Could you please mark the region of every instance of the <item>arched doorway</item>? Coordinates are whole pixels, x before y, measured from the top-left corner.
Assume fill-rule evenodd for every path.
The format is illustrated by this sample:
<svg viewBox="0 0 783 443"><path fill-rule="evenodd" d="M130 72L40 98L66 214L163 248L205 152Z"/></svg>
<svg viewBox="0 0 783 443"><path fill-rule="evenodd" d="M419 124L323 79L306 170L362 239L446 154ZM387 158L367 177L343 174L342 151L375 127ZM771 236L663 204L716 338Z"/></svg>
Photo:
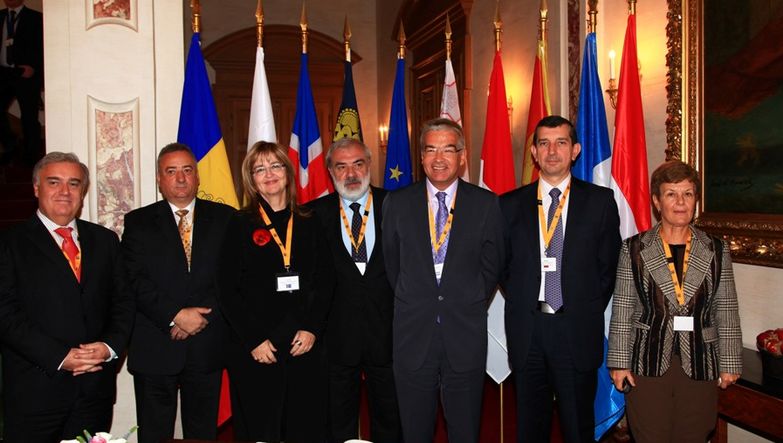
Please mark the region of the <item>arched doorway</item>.
<svg viewBox="0 0 783 443"><path fill-rule="evenodd" d="M241 164L246 152L252 85L255 62L256 28L250 27L230 34L204 48L204 57L216 71L213 93L236 189L241 192ZM296 97L300 66L301 44L301 31L298 26L282 25L265 25L264 30L265 65L278 138L282 144L289 144L296 108ZM317 31L310 30L308 36L309 69L315 104L322 140L325 147L330 143L342 95L344 50L343 43ZM361 61L361 57L353 52L351 60L355 63Z"/></svg>

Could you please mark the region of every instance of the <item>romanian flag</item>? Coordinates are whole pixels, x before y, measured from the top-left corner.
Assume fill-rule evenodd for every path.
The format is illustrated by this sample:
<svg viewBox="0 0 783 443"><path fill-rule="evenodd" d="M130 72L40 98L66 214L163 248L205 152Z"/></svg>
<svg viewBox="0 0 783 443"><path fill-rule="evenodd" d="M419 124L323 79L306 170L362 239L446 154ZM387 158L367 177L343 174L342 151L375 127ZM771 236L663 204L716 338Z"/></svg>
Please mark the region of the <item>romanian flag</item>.
<svg viewBox="0 0 783 443"><path fill-rule="evenodd" d="M200 48L199 33L195 32L192 37L186 65L177 141L187 145L192 149L198 163L200 182L198 197L204 199L227 204L236 208L238 203L226 150L222 136L203 56Z"/></svg>
<svg viewBox="0 0 783 443"><path fill-rule="evenodd" d="M535 59L527 126L522 166L522 175L521 184L526 185L538 179L538 167L533 160L531 150L533 143L533 137L536 126L540 120L551 114L551 108L548 94L547 77L546 39L545 35L541 35L538 41L536 59Z"/></svg>
<svg viewBox="0 0 783 443"><path fill-rule="evenodd" d="M342 99L334 133L333 142L343 138L351 138L363 141L361 126L352 73L352 63L346 60L344 63L344 83Z"/></svg>
<svg viewBox="0 0 783 443"><path fill-rule="evenodd" d="M198 163L200 186L198 193L199 198L220 202L238 208L238 201L234 187L230 168L202 53L200 48L199 33L194 33L191 40L186 66L177 141L191 147ZM224 370L218 421L218 425L224 423L231 415L227 375Z"/></svg>
<svg viewBox="0 0 783 443"><path fill-rule="evenodd" d="M412 182L410 148L404 80L405 72L405 58L398 58L397 62L395 82L393 88L393 95L392 100L386 161L384 176L384 188L390 190L398 189L407 186Z"/></svg>

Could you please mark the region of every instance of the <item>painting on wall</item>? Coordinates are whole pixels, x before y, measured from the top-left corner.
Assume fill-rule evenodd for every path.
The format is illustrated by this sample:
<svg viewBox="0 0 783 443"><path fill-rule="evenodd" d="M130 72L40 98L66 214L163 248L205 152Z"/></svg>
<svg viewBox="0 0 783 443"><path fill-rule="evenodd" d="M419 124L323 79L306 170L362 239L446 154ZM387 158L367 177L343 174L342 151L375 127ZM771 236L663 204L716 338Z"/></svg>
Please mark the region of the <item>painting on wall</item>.
<svg viewBox="0 0 783 443"><path fill-rule="evenodd" d="M783 215L783 123L783 32L783 1L759 1L711 0L704 3L704 155L704 209L708 212L750 213Z"/></svg>
<svg viewBox="0 0 783 443"><path fill-rule="evenodd" d="M735 261L783 268L783 136L783 44L783 1L751 0L740 2L732 0L669 0L668 53L669 81L667 88L669 99L669 115L667 120L668 158L679 158L695 166L702 175L702 200L698 213L697 224L710 232L721 235L729 242Z"/></svg>
<svg viewBox="0 0 783 443"><path fill-rule="evenodd" d="M87 21L86 30L97 26L110 24L124 26L136 30L138 21L137 0L85 0L86 14Z"/></svg>

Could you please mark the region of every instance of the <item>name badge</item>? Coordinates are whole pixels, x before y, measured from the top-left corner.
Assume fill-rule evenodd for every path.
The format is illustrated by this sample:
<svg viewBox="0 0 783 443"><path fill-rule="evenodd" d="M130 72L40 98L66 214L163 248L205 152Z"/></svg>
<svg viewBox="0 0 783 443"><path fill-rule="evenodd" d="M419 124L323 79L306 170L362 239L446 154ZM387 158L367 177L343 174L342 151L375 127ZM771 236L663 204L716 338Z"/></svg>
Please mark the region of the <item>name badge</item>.
<svg viewBox="0 0 783 443"><path fill-rule="evenodd" d="M353 264L355 264L361 274L364 275L366 270L367 263L365 262L356 262Z"/></svg>
<svg viewBox="0 0 783 443"><path fill-rule="evenodd" d="M434 270L436 278L436 279L440 280L442 276L444 265L444 263L439 263L441 264L435 264L434 266Z"/></svg>
<svg viewBox="0 0 783 443"><path fill-rule="evenodd" d="M541 268L542 272L557 272L557 262L555 257L541 257Z"/></svg>
<svg viewBox="0 0 783 443"><path fill-rule="evenodd" d="M299 279L298 273L288 272L286 273L282 273L277 275L277 292L289 292L301 289L300 288Z"/></svg>
<svg viewBox="0 0 783 443"><path fill-rule="evenodd" d="M673 326L674 331L694 331L694 318L691 316L675 316Z"/></svg>

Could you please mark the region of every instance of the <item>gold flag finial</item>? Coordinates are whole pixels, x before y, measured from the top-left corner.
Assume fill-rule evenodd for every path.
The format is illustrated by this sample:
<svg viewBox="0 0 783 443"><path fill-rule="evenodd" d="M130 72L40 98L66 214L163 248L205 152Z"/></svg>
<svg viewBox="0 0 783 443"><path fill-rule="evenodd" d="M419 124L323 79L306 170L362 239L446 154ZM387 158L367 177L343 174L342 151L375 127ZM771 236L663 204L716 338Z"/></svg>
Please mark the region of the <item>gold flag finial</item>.
<svg viewBox="0 0 783 443"><path fill-rule="evenodd" d="M256 19L257 39L257 43L258 47L263 47L263 27L264 15L263 11L262 0L257 0L257 6L255 14Z"/></svg>
<svg viewBox="0 0 783 443"><path fill-rule="evenodd" d="M405 58L405 51L406 37L403 24L401 20L398 35L399 46L398 57L400 59Z"/></svg>
<svg viewBox="0 0 783 443"><path fill-rule="evenodd" d="M190 5L192 13L192 32L196 33L200 32L200 4L199 0L191 0Z"/></svg>
<svg viewBox="0 0 783 443"><path fill-rule="evenodd" d="M446 57L449 61L451 57L452 47L452 40L451 38L452 34L452 30L448 13L447 12L446 19L445 31L446 53Z"/></svg>
<svg viewBox="0 0 783 443"><path fill-rule="evenodd" d="M303 0L302 4L302 8L300 20L300 25L302 36L302 53L307 54L308 27L305 4L304 0Z"/></svg>
<svg viewBox="0 0 783 443"><path fill-rule="evenodd" d="M351 62L351 57L350 40L352 35L349 23L347 13L345 17L343 36L344 36L345 58L346 61Z"/></svg>
<svg viewBox="0 0 783 443"><path fill-rule="evenodd" d="M629 10L629 14L635 15L636 13L636 6L637 0L628 0Z"/></svg>
<svg viewBox="0 0 783 443"><path fill-rule="evenodd" d="M540 4L539 33L539 40L544 40L546 36L546 26L548 19L548 9L547 0L541 0Z"/></svg>
<svg viewBox="0 0 783 443"><path fill-rule="evenodd" d="M588 9L587 32L590 33L595 33L597 25L597 13L598 15L597 6L598 0L588 0Z"/></svg>
<svg viewBox="0 0 783 443"><path fill-rule="evenodd" d="M499 0L497 0L496 4L495 17L493 22L495 30L495 39L496 51L500 51L501 47L501 39L502 27L503 23L500 17L499 8Z"/></svg>

